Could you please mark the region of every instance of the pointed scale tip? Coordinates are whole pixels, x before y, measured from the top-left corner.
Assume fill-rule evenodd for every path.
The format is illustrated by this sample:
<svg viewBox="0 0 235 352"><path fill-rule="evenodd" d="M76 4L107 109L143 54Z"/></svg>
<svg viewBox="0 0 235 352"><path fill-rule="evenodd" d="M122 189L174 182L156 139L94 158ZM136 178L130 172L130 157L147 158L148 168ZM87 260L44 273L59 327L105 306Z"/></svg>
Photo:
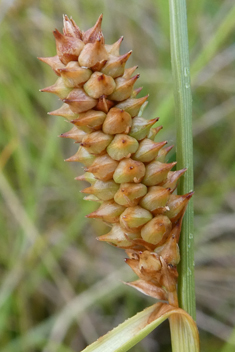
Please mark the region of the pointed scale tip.
<svg viewBox="0 0 235 352"><path fill-rule="evenodd" d="M101 237L103 236L99 236L99 237L94 238L98 241L103 242L106 240L102 238ZM110 245L112 243L108 242L106 243Z"/></svg>
<svg viewBox="0 0 235 352"><path fill-rule="evenodd" d="M135 98L141 91L143 88L144 87L141 87L137 88L132 91L131 98Z"/></svg>
<svg viewBox="0 0 235 352"><path fill-rule="evenodd" d="M51 112L47 112L48 115L53 116L60 116L58 115L53 111Z"/></svg>
<svg viewBox="0 0 235 352"><path fill-rule="evenodd" d="M126 62L129 58L131 55L133 51L134 50L130 50L130 51L125 54L124 54L119 57L121 61L122 60L124 62Z"/></svg>
<svg viewBox="0 0 235 352"><path fill-rule="evenodd" d="M39 89L40 92L50 92L51 91L50 87L46 87L48 88Z"/></svg>
<svg viewBox="0 0 235 352"><path fill-rule="evenodd" d="M113 44L117 44L115 45L120 46L123 40L124 40L124 36L122 36Z"/></svg>
<svg viewBox="0 0 235 352"><path fill-rule="evenodd" d="M64 36L57 30L59 29L55 29L53 32L53 34L55 38L56 39L60 39Z"/></svg>
<svg viewBox="0 0 235 352"><path fill-rule="evenodd" d="M171 165L173 169L173 167L177 164L177 161L170 163L167 165Z"/></svg>
<svg viewBox="0 0 235 352"><path fill-rule="evenodd" d="M173 149L174 145L172 145L167 147L164 149L168 152L167 153L171 151ZM167 143L167 142L166 141L166 143Z"/></svg>
<svg viewBox="0 0 235 352"><path fill-rule="evenodd" d="M65 36L74 37L79 39L82 40L82 33L80 29L76 24L74 20L73 20L71 16L69 20L69 18L67 15L63 15L63 26L64 24L63 32Z"/></svg>
<svg viewBox="0 0 235 352"><path fill-rule="evenodd" d="M83 33L83 41L85 44L89 43L93 43L96 41L100 41L98 42L104 43L104 40L103 35L101 30L101 26L103 17L103 14L101 14L93 27L92 27Z"/></svg>
<svg viewBox="0 0 235 352"><path fill-rule="evenodd" d="M92 188L90 187L88 187L82 190L80 190L80 193L87 194L92 193L90 192ZM81 179L84 180L85 180L85 178Z"/></svg>
<svg viewBox="0 0 235 352"><path fill-rule="evenodd" d="M71 157L63 160L66 162L70 162L75 160L73 159L75 158Z"/></svg>
<svg viewBox="0 0 235 352"><path fill-rule="evenodd" d="M193 191L192 191L188 192L188 193L184 195L186 199L190 199L193 195L195 192Z"/></svg>
<svg viewBox="0 0 235 352"><path fill-rule="evenodd" d="M159 117L155 117L157 118L154 118L148 121L150 122L154 124L154 123L158 122L160 118Z"/></svg>
<svg viewBox="0 0 235 352"><path fill-rule="evenodd" d="M87 218L95 218L93 219L99 218L99 214L98 216L96 211L93 212L87 215L84 216Z"/></svg>
<svg viewBox="0 0 235 352"><path fill-rule="evenodd" d="M122 42L124 38L122 35L115 43L108 45L105 46L108 53L115 56L119 57L119 50Z"/></svg>
<svg viewBox="0 0 235 352"><path fill-rule="evenodd" d="M74 178L74 180L83 181L85 181L85 179L84 175L80 175L82 176L78 176ZM80 192L82 192L81 190Z"/></svg>

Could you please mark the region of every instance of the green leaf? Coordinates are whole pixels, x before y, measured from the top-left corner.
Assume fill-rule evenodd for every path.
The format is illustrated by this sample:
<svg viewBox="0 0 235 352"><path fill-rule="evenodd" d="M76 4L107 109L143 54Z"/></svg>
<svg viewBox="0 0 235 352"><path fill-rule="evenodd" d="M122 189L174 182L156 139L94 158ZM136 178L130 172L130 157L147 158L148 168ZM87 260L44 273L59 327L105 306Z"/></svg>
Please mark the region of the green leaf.
<svg viewBox="0 0 235 352"><path fill-rule="evenodd" d="M177 189L178 194L185 194L193 190L193 151L192 128L192 98L190 84L190 69L188 44L187 21L186 0L169 0L170 16L171 42L171 58L175 100L175 112L176 120L177 140L176 157L178 170L186 168L188 170L179 181ZM194 271L194 247L193 243L194 223L193 203L191 198L188 204L183 220L179 244L181 256L181 260L178 267L179 273L178 290L179 305L191 315L195 318L196 316L195 294Z"/></svg>
<svg viewBox="0 0 235 352"><path fill-rule="evenodd" d="M165 303L157 303L132 317L127 320L103 336L83 350L82 352L125 352L135 345L145 337L164 321L170 317L171 330L172 334L172 342L173 352L199 352L199 340L197 328L195 323L191 316L187 314L184 310L169 305Z"/></svg>

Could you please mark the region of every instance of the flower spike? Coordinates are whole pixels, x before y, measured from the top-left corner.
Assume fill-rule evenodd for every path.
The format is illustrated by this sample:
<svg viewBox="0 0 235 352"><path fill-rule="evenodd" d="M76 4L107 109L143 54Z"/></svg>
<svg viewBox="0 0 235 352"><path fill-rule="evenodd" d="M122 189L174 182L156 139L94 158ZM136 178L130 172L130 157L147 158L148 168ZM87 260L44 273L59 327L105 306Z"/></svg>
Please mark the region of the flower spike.
<svg viewBox="0 0 235 352"><path fill-rule="evenodd" d="M185 173L186 169L174 171L175 162L167 162L167 156L173 146L165 146L168 142L154 139L163 127L156 125L158 118L144 118L143 113L147 105L148 95L136 98L143 88L133 88L140 74L133 75L138 66L128 67L128 60L132 51L120 55L120 48L123 38L119 38L114 44L105 44L101 26L103 15L100 16L93 27L85 31L81 31L72 18L65 15L63 19L64 26L62 35L58 30L53 31L56 41L57 56L39 59L49 65L59 77L55 84L40 91L57 94L64 103L60 108L49 113L49 115L59 115L67 119L74 126L69 131L61 134L62 138L69 138L80 144L78 151L65 161L73 161L81 163L85 166L85 173L75 179L91 183L81 192L87 195L84 199L101 203L99 208L86 217L100 219L111 226L110 232L97 238L116 247L125 249L129 257L126 262L139 278L128 285L156 299L164 300L177 307L177 265L180 259L179 242L182 219L187 205L194 192L183 195L173 193L180 177Z"/></svg>

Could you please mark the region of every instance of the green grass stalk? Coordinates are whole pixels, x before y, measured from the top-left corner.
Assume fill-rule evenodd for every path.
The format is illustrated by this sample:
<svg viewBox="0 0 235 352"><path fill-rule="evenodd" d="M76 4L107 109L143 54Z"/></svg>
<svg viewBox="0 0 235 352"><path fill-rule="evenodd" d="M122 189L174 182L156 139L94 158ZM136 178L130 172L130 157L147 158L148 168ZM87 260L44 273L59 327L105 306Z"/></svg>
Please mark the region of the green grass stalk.
<svg viewBox="0 0 235 352"><path fill-rule="evenodd" d="M187 171L181 179L178 188L178 193L183 194L187 193L193 189L193 153L192 130L192 100L190 82L190 74L187 25L186 0L169 0L170 16L171 50L172 69L174 90L176 120L177 138L176 148L177 158L177 169L187 168ZM181 260L179 266L179 282L178 287L179 305L195 319L195 295L194 272L194 257L193 234L193 204L191 199L188 205L187 211L184 216L180 242Z"/></svg>

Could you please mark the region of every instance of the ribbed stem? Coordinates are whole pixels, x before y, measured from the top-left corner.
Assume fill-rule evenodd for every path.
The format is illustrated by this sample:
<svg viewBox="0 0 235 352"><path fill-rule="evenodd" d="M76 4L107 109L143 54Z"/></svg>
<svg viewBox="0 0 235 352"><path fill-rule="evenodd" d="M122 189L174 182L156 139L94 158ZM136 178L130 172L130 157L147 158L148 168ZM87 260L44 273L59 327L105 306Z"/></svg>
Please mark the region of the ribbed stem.
<svg viewBox="0 0 235 352"><path fill-rule="evenodd" d="M178 188L178 193L183 194L187 193L193 189L193 153L192 130L192 101L190 85L189 53L188 48L187 20L186 9L186 0L169 0L170 14L171 46L171 55L175 102L175 107L177 131L177 165L178 169L187 168L187 171L180 181ZM179 303L180 307L186 310L195 320L195 295L194 272L194 257L193 234L193 204L191 199L188 205L187 211L184 216L180 242L181 260L179 266L179 283L178 287Z"/></svg>

